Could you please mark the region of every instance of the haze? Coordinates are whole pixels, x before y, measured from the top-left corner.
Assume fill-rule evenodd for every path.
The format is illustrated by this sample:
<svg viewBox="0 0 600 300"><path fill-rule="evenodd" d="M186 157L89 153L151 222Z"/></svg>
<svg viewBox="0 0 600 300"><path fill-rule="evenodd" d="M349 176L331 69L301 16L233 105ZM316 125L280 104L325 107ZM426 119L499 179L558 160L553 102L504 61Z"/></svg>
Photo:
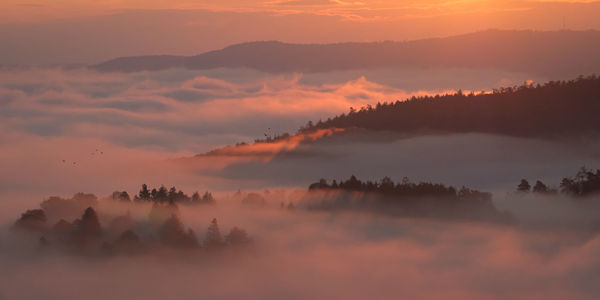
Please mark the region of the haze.
<svg viewBox="0 0 600 300"><path fill-rule="evenodd" d="M116 57L155 54L193 55L237 43L261 40L274 40L299 43L325 43L392 40L399 41L448 36L490 29L577 30L600 29L600 22L597 17L600 12L600 3L592 1L444 1L440 0L414 1L228 1L114 1L107 2L85 1L19 1L9 0L0 2L0 40L4 46L0 49L0 64L7 65L88 64L101 62Z"/></svg>
<svg viewBox="0 0 600 300"><path fill-rule="evenodd" d="M402 0L398 1L278 0L268 1L0 0L0 299L599 299L600 271L600 120L596 114L600 109L600 1Z"/></svg>

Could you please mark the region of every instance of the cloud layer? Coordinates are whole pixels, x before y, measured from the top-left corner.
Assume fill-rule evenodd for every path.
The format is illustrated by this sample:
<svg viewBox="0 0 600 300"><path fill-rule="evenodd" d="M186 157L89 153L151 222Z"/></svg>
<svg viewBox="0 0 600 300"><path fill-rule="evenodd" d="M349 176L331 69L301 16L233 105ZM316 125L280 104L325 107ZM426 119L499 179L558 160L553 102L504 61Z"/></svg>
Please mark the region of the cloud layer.
<svg viewBox="0 0 600 300"><path fill-rule="evenodd" d="M414 137L359 132L327 139L326 132L304 139L316 139L309 147L293 139L261 150L257 158L251 145L238 152L181 159L215 147L294 130L306 122L346 111L350 107L404 98L413 94L443 92L453 87L471 91L516 84L531 78L522 74L457 70L345 73L273 76L246 70L180 71L122 74L101 74L82 69L5 69L0 72L0 239L0 298L54 298L129 299L133 296L148 299L162 299L174 296L183 299L279 298L296 299L334 298L489 299L522 298L566 299L594 299L598 292L600 238L597 233L597 207L581 205L562 199L515 198L505 193L523 177L555 185L561 176L571 175L580 165L598 166L600 147L596 140L540 141L472 134L463 135ZM217 206L206 208L181 208L183 222L201 236L212 218L218 218L224 232L236 225L246 229L256 241L255 251L217 257L145 256L91 260L81 257L39 254L36 244L13 238L7 229L25 209L33 208L50 195L68 196L79 191L108 195L115 190L126 190L133 195L141 184L176 186L186 191L216 191ZM496 207L513 212L522 222L515 226L391 218L359 213L336 214L281 210L277 208L281 199L295 202L302 193L294 189L322 177L333 179L346 178L353 173L363 179L410 176L414 180L427 180L494 190ZM268 205L262 209L242 207L230 194L239 188L262 192L265 187L271 189ZM128 208L102 203L99 210L124 214L129 208L137 219L147 216L147 207Z"/></svg>
<svg viewBox="0 0 600 300"><path fill-rule="evenodd" d="M510 298L533 299L593 299L598 292L597 271L600 266L597 253L600 249L599 235L580 234L576 231L533 230L516 227L455 222L443 222L414 219L395 219L359 214L329 214L282 211L274 208L244 209L234 204L221 202L214 208L182 209L183 221L199 233L204 232L210 219L216 216L224 225L231 219L250 232L256 243L254 251L213 256L190 257L177 255L90 259L39 253L29 245L18 244L4 235L0 260L4 266L0 272L4 284L0 291L3 297L29 299L40 297L74 299L85 295L92 299L129 299L133 295L150 299L161 299L175 295L182 299L194 299L199 296L215 299L245 298L252 299L279 298L303 299L326 298L362 299L372 297L383 299L406 297L416 299L501 299Z"/></svg>

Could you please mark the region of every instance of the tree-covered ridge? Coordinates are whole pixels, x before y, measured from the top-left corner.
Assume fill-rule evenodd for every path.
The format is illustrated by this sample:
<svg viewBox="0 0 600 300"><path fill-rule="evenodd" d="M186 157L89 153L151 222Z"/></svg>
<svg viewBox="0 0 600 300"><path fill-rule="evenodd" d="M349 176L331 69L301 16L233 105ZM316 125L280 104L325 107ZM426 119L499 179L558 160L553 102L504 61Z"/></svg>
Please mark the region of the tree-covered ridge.
<svg viewBox="0 0 600 300"><path fill-rule="evenodd" d="M133 201L136 202L150 202L167 203L169 202L183 204L215 204L216 201L211 192L206 191L202 196L197 191L193 193L191 197L186 194L182 191L172 187L169 189L162 185L158 188L152 188L151 191L146 184L143 184L138 194L134 196ZM126 191L116 191L111 195L114 200L125 202L131 202L131 199L129 195Z"/></svg>
<svg viewBox="0 0 600 300"><path fill-rule="evenodd" d="M353 175L348 179L340 181L339 183L335 180L330 184L324 179L310 185L308 190L329 189L337 189L349 191L356 191L370 193L377 193L405 197L445 197L450 196L460 198L473 198L469 196L477 195L477 197L484 199L491 199L491 194L470 189L463 187L458 190L451 186L447 186L442 184L426 182L414 183L405 177L400 183L394 183L389 177L385 177L380 181L361 181Z"/></svg>
<svg viewBox="0 0 600 300"><path fill-rule="evenodd" d="M426 182L414 183L407 178L398 183L393 182L390 178L386 177L379 181L362 181L353 176L348 179L338 182L334 180L329 184L324 178L308 187L310 192L297 206L312 210L351 210L372 211L402 217L420 217L450 219L464 219L508 222L512 220L511 216L496 209L492 203L492 194L463 187L459 189L442 184Z"/></svg>
<svg viewBox="0 0 600 300"><path fill-rule="evenodd" d="M569 196L578 197L583 197L597 195L600 191L600 170L598 169L595 171L582 167L576 174L574 177L564 177L560 183L560 190L549 187L541 181L537 180L533 188L526 179L522 179L517 187L517 192L524 193L533 192L531 193L551 195L561 193Z"/></svg>
<svg viewBox="0 0 600 300"><path fill-rule="evenodd" d="M401 101L379 103L374 106L369 105L358 109L351 108L349 113L340 115L317 123L310 122L299 131L306 132L326 128L361 128L371 130L387 130L408 133L423 131L458 133L475 132L521 136L549 136L594 133L600 132L600 119L598 115L600 108L600 77L593 75L566 81L551 81L541 85L526 84L519 86L497 89L490 93L464 93L460 91L453 94L415 97Z"/></svg>

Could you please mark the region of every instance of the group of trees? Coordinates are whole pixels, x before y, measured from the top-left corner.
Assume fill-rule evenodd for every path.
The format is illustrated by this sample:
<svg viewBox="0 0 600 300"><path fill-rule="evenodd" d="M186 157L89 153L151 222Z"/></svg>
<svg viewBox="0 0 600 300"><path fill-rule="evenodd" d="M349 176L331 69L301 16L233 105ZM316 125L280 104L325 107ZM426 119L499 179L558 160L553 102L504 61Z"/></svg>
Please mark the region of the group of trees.
<svg viewBox="0 0 600 300"><path fill-rule="evenodd" d="M567 177L562 179L560 186L562 192L570 195L577 196L586 196L598 193L600 192L600 171L598 169L594 172L583 167L573 178Z"/></svg>
<svg viewBox="0 0 600 300"><path fill-rule="evenodd" d="M360 181L353 175L347 180L338 182L335 180L330 184L324 179L310 185L308 190L327 189L338 189L348 191L356 191L370 193L377 193L385 195L404 197L454 197L458 199L476 197L474 198L491 199L491 194L480 192L463 187L458 190L454 187L441 184L427 182L413 183L406 176L400 183L394 183L389 177L385 177L380 181Z"/></svg>
<svg viewBox="0 0 600 300"><path fill-rule="evenodd" d="M544 136L577 133L596 132L600 131L600 118L596 115L600 108L600 77L593 75L588 77L580 77L575 80L565 81L551 81L542 85L526 84L519 86L498 89L490 93L464 93L460 91L453 94L415 97L401 101L379 103L375 106L368 105L359 109L350 108L350 112L316 123L310 122L298 132L308 132L325 128L362 128L372 130L391 130L406 133L421 131L450 132L476 132L523 136Z"/></svg>
<svg viewBox="0 0 600 300"><path fill-rule="evenodd" d="M582 167L574 177L567 177L563 178L560 184L560 192L569 196L582 197L600 193L600 170L593 171ZM557 194L559 190L550 188L540 181L538 179L533 187L533 189L526 179L522 179L520 183L517 187L517 192L524 193L531 192L541 194Z"/></svg>
<svg viewBox="0 0 600 300"><path fill-rule="evenodd" d="M171 202L181 204L216 204L216 200L211 193L207 191L201 196L197 191L193 193L191 197L186 194L182 191L172 187L169 189L162 185L158 189L153 187L151 191L146 184L143 184L138 194L134 196L133 201L136 202L150 202L167 203ZM116 191L111 195L113 200L125 202L131 202L131 199L129 195L126 191Z"/></svg>
<svg viewBox="0 0 600 300"><path fill-rule="evenodd" d="M50 226L44 209L27 210L13 225L15 231L31 233L40 236L40 243L44 246L54 245L64 250L81 254L108 253L108 254L121 253L135 254L151 251L158 244L163 246L181 249L194 249L217 250L229 246L237 246L247 244L251 241L245 230L234 226L227 235L222 236L216 219L212 220L208 227L204 241L200 243L194 231L190 229L186 230L177 213L160 220L158 226L152 225L144 229L139 230L143 236L136 233L142 224L149 224L143 222L136 225L129 214L125 216L117 216L103 229L95 208L87 207L81 217L71 222L61 219L55 225ZM150 215L150 223L154 224L158 219L152 217L155 206ZM172 203L164 204L154 203L159 206L172 206L177 204ZM156 242L154 237L159 238Z"/></svg>
<svg viewBox="0 0 600 300"><path fill-rule="evenodd" d="M396 183L387 176L380 181L361 181L352 175L348 180L334 181L330 184L324 179L310 185L308 195L299 202L298 206L309 209L328 210L335 210L344 209L373 211L398 216L469 219L506 222L512 221L512 217L508 214L497 211L493 204L490 193L482 192L464 187L457 189L451 186L427 182L414 183L405 177L401 182Z"/></svg>
<svg viewBox="0 0 600 300"><path fill-rule="evenodd" d="M555 189L549 187L541 181L537 180L532 188L529 182L525 179L521 179L521 180L516 190L520 193L525 193L532 192L536 194L540 194L551 195L557 194L559 192Z"/></svg>

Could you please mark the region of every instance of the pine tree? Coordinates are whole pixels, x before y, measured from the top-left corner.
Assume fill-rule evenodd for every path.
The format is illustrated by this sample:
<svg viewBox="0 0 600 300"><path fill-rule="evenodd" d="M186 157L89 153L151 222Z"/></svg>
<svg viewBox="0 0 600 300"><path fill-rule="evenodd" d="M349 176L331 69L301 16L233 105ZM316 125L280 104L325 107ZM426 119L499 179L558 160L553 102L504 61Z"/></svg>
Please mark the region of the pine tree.
<svg viewBox="0 0 600 300"><path fill-rule="evenodd" d="M79 224L79 229L81 233L88 237L96 237L101 235L102 233L98 217L95 211L92 207L88 207L85 211L83 215Z"/></svg>
<svg viewBox="0 0 600 300"><path fill-rule="evenodd" d="M207 249L211 250L212 249L218 249L222 247L223 245L223 241L216 218L214 218L211 222L207 230L206 239L205 237L204 245Z"/></svg>
<svg viewBox="0 0 600 300"><path fill-rule="evenodd" d="M531 188L531 187L528 181L524 179L522 179L520 183L517 187L517 191L520 192L529 192Z"/></svg>
<svg viewBox="0 0 600 300"><path fill-rule="evenodd" d="M139 193L139 199L141 199L143 201L149 201L150 199L150 193L146 184L144 184L143 183L142 188Z"/></svg>

